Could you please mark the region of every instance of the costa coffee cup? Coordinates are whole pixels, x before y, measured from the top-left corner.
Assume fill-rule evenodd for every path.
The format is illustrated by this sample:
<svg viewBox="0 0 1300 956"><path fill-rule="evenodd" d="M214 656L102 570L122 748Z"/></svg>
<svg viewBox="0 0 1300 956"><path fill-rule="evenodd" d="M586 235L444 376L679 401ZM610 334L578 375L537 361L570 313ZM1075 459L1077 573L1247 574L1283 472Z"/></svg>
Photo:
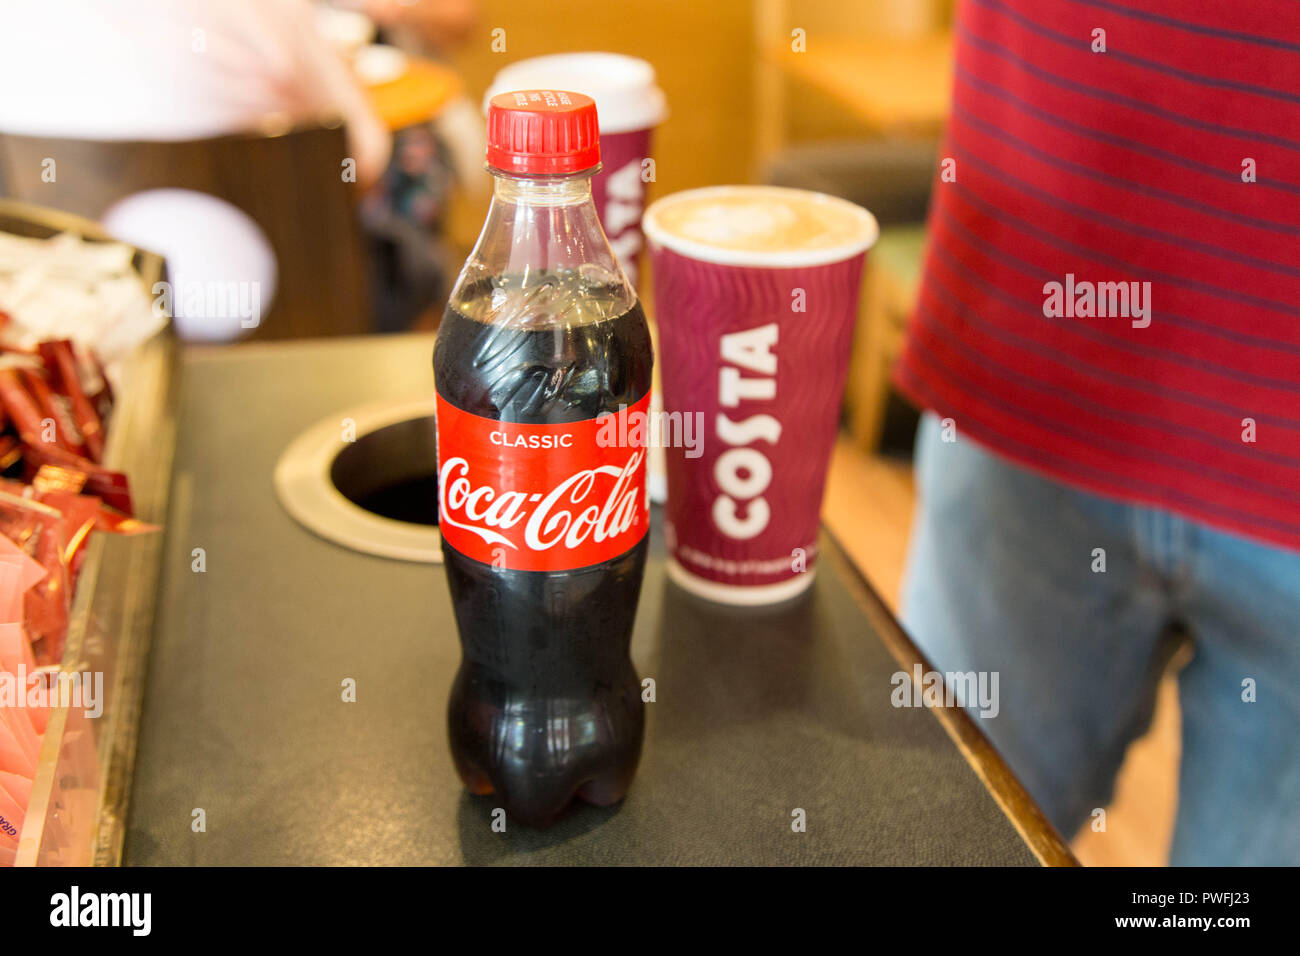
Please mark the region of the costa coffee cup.
<svg viewBox="0 0 1300 956"><path fill-rule="evenodd" d="M665 420L659 426L666 445L668 572L680 586L709 600L755 606L790 599L812 585L824 484L837 429L866 252L878 237L878 226L870 212L844 200L808 191L761 186L724 186L676 193L651 204L643 220L651 257ZM688 415L702 427L702 442L672 441L674 433L683 434Z"/></svg>
<svg viewBox="0 0 1300 956"><path fill-rule="evenodd" d="M593 196L603 229L629 280L637 286L644 240L640 225L644 208L646 183L643 177L643 163L649 158L652 132L667 116L666 99L657 85L653 66L644 60L614 53L588 52L557 54L519 61L503 68L495 77L484 102L484 110L494 94L516 89L562 89L585 93L596 101L601 144L601 170L592 181Z"/></svg>

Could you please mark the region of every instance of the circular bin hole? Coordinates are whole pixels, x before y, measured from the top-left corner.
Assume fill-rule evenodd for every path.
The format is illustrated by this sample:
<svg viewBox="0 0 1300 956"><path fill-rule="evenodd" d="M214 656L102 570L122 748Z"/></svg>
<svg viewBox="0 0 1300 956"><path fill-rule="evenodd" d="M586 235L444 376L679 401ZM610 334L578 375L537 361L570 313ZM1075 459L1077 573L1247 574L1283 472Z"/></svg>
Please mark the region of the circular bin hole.
<svg viewBox="0 0 1300 956"><path fill-rule="evenodd" d="M291 516L309 530L336 543L364 553L418 562L441 563L441 539L437 526L437 478L433 400L424 399L398 404L373 405L334 414L308 429L290 444L276 465L274 482L279 500Z"/></svg>
<svg viewBox="0 0 1300 956"><path fill-rule="evenodd" d="M438 525L438 491L434 417L428 416L395 423L361 436L338 452L331 468L331 482L348 500L368 512L397 521L429 526Z"/></svg>

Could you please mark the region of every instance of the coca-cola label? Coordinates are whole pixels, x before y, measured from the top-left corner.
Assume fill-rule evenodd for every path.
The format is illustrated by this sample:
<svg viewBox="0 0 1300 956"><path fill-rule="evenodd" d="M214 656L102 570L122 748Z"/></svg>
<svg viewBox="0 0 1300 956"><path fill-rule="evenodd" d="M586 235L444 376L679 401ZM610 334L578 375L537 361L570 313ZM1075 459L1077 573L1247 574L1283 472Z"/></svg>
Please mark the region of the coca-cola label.
<svg viewBox="0 0 1300 956"><path fill-rule="evenodd" d="M617 557L638 544L647 533L649 520L645 478L646 449L644 429L629 429L627 420L644 421L650 395L610 416L563 424L518 424L481 417L457 408L439 394L435 403L439 466L439 523L444 541L464 556L499 567L522 570L558 571L595 565Z"/></svg>

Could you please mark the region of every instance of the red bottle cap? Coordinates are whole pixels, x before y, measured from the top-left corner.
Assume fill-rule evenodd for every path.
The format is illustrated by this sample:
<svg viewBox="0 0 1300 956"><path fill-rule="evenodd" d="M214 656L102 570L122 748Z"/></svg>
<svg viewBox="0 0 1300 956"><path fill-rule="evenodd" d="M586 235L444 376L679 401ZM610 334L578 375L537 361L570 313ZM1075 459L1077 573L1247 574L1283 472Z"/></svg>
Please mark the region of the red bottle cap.
<svg viewBox="0 0 1300 956"><path fill-rule="evenodd" d="M600 161L599 135L596 106L593 99L581 93L547 90L527 90L498 94L490 99L487 126L487 162L489 166L510 173L525 175L559 175L576 173L597 166Z"/></svg>

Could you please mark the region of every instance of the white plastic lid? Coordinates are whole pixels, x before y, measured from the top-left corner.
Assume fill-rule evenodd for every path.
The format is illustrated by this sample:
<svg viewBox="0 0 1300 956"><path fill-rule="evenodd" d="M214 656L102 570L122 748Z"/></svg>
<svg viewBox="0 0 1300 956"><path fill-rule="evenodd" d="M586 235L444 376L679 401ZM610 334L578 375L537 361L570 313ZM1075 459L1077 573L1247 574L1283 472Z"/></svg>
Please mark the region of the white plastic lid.
<svg viewBox="0 0 1300 956"><path fill-rule="evenodd" d="M498 93L521 89L556 89L585 93L596 101L601 134L626 132L654 127L667 118L666 98L657 85L653 66L644 60L620 54L593 52L556 54L518 61L503 68L497 73L484 98L483 108L486 113L489 100Z"/></svg>

